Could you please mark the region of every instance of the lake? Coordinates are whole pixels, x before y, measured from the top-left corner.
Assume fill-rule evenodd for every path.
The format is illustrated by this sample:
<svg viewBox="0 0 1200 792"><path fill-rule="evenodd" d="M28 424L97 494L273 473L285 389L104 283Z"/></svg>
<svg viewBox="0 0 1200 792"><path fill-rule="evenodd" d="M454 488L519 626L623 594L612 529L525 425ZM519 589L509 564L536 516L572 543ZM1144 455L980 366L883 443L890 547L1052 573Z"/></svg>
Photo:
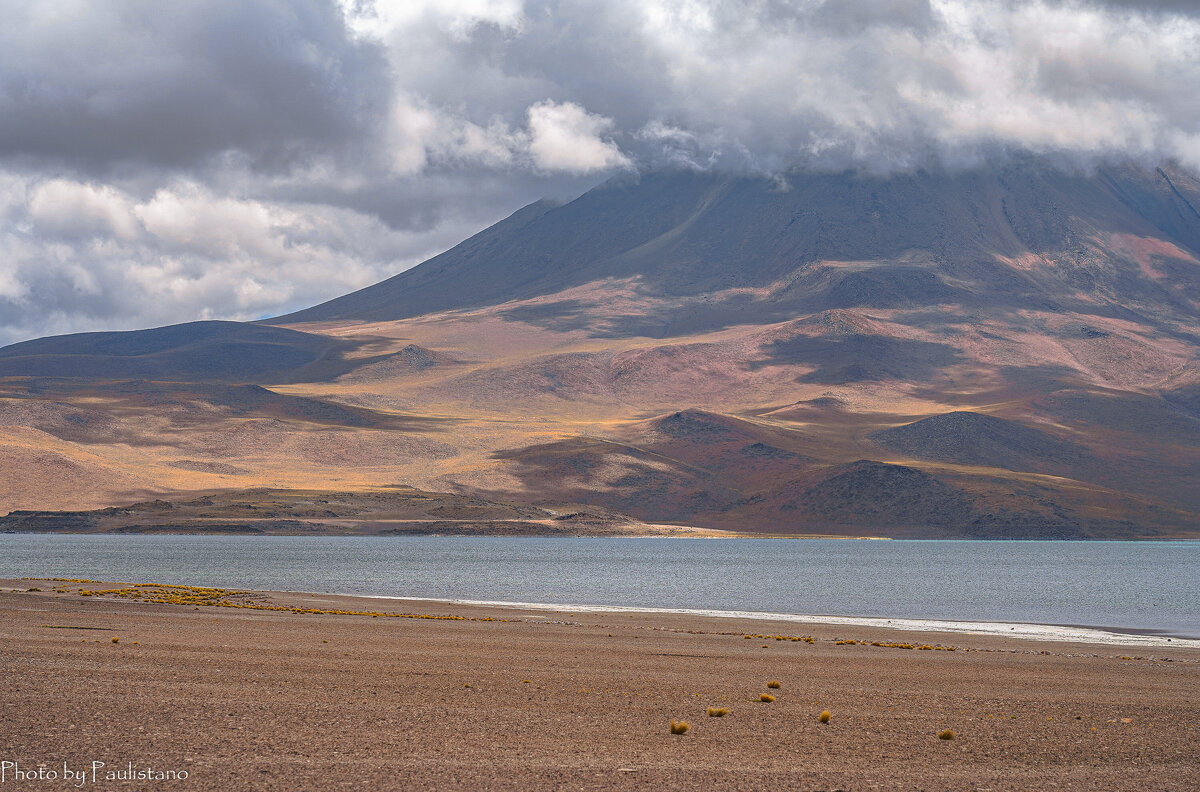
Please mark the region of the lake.
<svg viewBox="0 0 1200 792"><path fill-rule="evenodd" d="M906 620L890 626L930 626L926 622L950 622L987 631L1018 630L1014 625L1077 625L1150 635L1200 638L1200 542L912 541L639 538L359 537L0 534L0 577L76 577L110 581L151 582L436 599L776 614L777 618L826 616L850 623L871 624L871 619ZM1062 631L1032 631L1052 637Z"/></svg>

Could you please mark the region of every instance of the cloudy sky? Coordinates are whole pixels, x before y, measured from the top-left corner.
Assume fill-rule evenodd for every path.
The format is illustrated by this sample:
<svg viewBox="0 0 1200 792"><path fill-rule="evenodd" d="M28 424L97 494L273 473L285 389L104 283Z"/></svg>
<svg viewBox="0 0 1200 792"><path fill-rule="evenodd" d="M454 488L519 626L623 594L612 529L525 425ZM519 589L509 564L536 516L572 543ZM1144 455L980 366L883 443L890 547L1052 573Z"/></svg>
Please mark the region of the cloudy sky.
<svg viewBox="0 0 1200 792"><path fill-rule="evenodd" d="M1192 0L757 0L144 0L0 0L0 343L71 331L134 328L204 318L255 318L303 307L380 280L435 254L539 197L571 197L618 172L668 166L769 172L785 167L903 169L935 161L961 165L1006 148L1065 154L1085 162L1104 157L1169 158L1200 169L1200 13Z"/></svg>

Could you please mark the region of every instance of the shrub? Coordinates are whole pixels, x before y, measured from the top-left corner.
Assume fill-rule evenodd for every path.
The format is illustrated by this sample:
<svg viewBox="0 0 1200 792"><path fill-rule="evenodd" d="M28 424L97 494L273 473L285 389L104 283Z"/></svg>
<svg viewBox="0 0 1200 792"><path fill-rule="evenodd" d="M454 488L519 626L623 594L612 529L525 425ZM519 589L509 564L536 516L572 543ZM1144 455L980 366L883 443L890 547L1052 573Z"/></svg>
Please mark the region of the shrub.
<svg viewBox="0 0 1200 792"><path fill-rule="evenodd" d="M950 729L945 729L938 734L938 738L944 740L951 740L955 739L955 733Z"/></svg>
<svg viewBox="0 0 1200 792"><path fill-rule="evenodd" d="M114 636L113 638L112 636L111 642L114 644L118 644L120 639L119 638Z"/></svg>
<svg viewBox="0 0 1200 792"><path fill-rule="evenodd" d="M670 732L674 735L682 735L687 733L690 728L690 724L685 721L678 721L672 720L670 724Z"/></svg>
<svg viewBox="0 0 1200 792"><path fill-rule="evenodd" d="M775 697L769 694L763 693L760 697L760 701L764 703L770 703L776 701Z"/></svg>
<svg viewBox="0 0 1200 792"><path fill-rule="evenodd" d="M772 680L767 682L767 687L773 689L777 689L781 688L781 683L776 680Z"/></svg>
<svg viewBox="0 0 1200 792"><path fill-rule="evenodd" d="M824 710L819 714L818 719L820 723L826 724L830 722L832 717L832 713L828 710Z"/></svg>
<svg viewBox="0 0 1200 792"><path fill-rule="evenodd" d="M710 717L715 717L720 718L730 713L730 710L726 708L709 707L706 714Z"/></svg>

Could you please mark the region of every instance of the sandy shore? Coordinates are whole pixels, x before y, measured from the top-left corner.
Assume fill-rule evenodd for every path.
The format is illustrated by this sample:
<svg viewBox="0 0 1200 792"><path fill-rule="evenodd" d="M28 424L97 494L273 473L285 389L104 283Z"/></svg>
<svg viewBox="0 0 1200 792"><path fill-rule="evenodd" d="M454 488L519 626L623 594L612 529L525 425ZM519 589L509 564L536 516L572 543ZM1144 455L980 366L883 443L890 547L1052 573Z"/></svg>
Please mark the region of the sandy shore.
<svg viewBox="0 0 1200 792"><path fill-rule="evenodd" d="M669 788L845 790L1200 789L1200 649L1140 648L889 630L862 626L780 624L671 614L556 612L320 595L140 589L135 599L123 585L0 580L1 762L16 762L22 772L88 771L86 788L213 790ZM186 773L186 780L104 781L104 772L129 770ZM71 781L13 781L10 765L2 789L69 789ZM956 651L879 646L871 643L953 646ZM685 736L669 733L672 718L692 724ZM727 708L726 717L707 717L708 707ZM92 762L106 762L92 785ZM217 601L246 607L214 607L198 603ZM80 590L113 592L81 597Z"/></svg>

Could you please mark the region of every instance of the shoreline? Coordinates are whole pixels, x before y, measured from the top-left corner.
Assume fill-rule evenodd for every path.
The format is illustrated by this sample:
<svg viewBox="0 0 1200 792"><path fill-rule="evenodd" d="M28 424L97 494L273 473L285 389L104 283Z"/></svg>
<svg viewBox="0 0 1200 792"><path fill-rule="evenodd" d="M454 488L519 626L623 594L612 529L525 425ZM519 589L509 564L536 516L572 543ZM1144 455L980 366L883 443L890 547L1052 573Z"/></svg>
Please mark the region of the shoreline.
<svg viewBox="0 0 1200 792"><path fill-rule="evenodd" d="M1039 623L956 620L905 617L899 618L784 613L697 608L663 608L659 607L600 605L386 595L355 594L328 592L333 595L398 601L435 602L450 605L478 606L533 611L568 611L598 613L658 614L834 626L849 626L919 632L1006 637L1034 641L1046 641L1123 646L1200 649L1200 638L1161 631L1141 632L1136 629L1080 625L1060 625ZM308 594L312 592L290 591L296 594Z"/></svg>
<svg viewBox="0 0 1200 792"><path fill-rule="evenodd" d="M83 584L110 587L143 587L192 588L216 591L235 590L242 594L266 597L334 598L338 600L361 600L406 603L421 603L533 614L564 612L659 617L681 617L705 620L761 622L829 627L856 627L887 630L907 634L969 636L1044 643L1048 642L1097 646L1200 650L1200 638L1179 635L1163 631L1141 632L1135 629L1097 626L902 617L873 617L696 608L681 608L563 603L371 594L348 592L258 588L243 586L216 586L211 584L101 581L75 578L23 577L0 579L0 592L21 593L20 583Z"/></svg>
<svg viewBox="0 0 1200 792"><path fill-rule="evenodd" d="M210 588L232 588L265 595L327 596L400 602L419 602L537 612L569 611L600 614L604 613L687 616L709 619L744 620L811 625L856 627L907 632L1001 637L1041 642L1065 642L1082 644L1152 648L1200 649L1200 637L1164 629L1028 622L907 617L863 616L828 614L807 614L765 611L551 602L482 599L295 589L261 588L236 584L221 586L208 582L182 584ZM0 587L19 581L54 581L68 578L31 577L0 579ZM131 585L177 585L181 584L140 581ZM88 581L103 585L126 585L110 581Z"/></svg>
<svg viewBox="0 0 1200 792"><path fill-rule="evenodd" d="M804 532L768 532L742 531L667 523L640 523L637 530L622 529L603 532L579 530L509 533L499 531L475 530L469 533L435 529L416 529L404 531L362 531L332 530L331 524L343 528L353 525L459 525L477 530L481 521L468 519L412 520L351 520L332 518L323 522L313 519L293 520L296 524L312 525L311 529L269 528L253 525L223 526L218 529L201 525L175 526L150 525L95 529L51 528L41 530L0 528L0 536L162 536L331 538L384 538L575 539L713 539L857 541L910 543L950 543L973 542L991 543L1138 544L1173 543L1200 544L1200 538L1192 535L1140 537L1094 537L1060 538L1043 537L1017 538L1011 537L999 538L895 536ZM492 520L489 524L501 526L512 524L554 525L553 520Z"/></svg>

